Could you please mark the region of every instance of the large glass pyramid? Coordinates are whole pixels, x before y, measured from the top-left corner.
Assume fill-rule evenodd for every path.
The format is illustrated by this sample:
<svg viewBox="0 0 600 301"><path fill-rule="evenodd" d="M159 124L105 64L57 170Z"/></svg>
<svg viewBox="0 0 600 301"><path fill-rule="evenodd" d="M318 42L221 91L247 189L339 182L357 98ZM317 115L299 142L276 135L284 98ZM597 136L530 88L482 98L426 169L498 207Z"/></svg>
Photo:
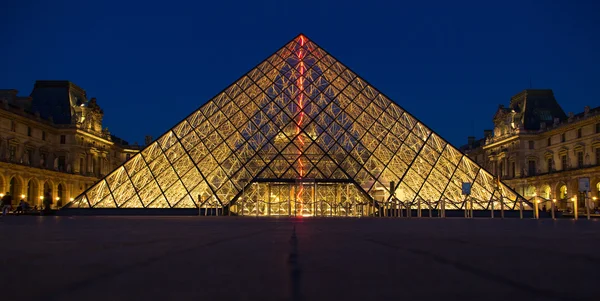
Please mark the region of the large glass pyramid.
<svg viewBox="0 0 600 301"><path fill-rule="evenodd" d="M371 215L399 208L433 208L461 209L471 202L474 209L504 208L514 209L520 196L439 136L305 36L299 35L140 152L76 198L68 207L78 208L225 208L237 215L281 215L352 216ZM461 193L462 183L470 183L472 188L469 203Z"/></svg>

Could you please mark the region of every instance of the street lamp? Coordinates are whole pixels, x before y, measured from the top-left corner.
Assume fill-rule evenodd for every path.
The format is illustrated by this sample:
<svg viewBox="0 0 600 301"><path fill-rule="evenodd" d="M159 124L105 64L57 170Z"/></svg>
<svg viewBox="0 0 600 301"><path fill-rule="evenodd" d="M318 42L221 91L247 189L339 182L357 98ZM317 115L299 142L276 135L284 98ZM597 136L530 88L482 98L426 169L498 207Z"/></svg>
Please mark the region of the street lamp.
<svg viewBox="0 0 600 301"><path fill-rule="evenodd" d="M571 199L572 202L573 200L574 215L574 219L577 220L578 218L577 197L575 196L574 195Z"/></svg>

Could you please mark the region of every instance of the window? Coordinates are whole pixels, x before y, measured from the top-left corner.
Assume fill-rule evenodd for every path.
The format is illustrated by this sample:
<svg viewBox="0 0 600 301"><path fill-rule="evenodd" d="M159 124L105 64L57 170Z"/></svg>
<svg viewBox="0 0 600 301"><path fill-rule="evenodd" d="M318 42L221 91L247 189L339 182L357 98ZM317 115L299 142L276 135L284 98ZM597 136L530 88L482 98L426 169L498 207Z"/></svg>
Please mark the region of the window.
<svg viewBox="0 0 600 301"><path fill-rule="evenodd" d="M516 164L513 160L513 162L511 162L511 170L512 176L514 179L516 172Z"/></svg>
<svg viewBox="0 0 600 301"><path fill-rule="evenodd" d="M65 144L66 142L66 137L65 135L61 135L60 138L60 144Z"/></svg>
<svg viewBox="0 0 600 301"><path fill-rule="evenodd" d="M15 161L16 159L16 150L17 146L15 145L10 145L9 148L9 160L11 161Z"/></svg>
<svg viewBox="0 0 600 301"><path fill-rule="evenodd" d="M529 141L529 149L534 149L534 141Z"/></svg>
<svg viewBox="0 0 600 301"><path fill-rule="evenodd" d="M600 148L596 148L596 164L599 165L600 165Z"/></svg>
<svg viewBox="0 0 600 301"><path fill-rule="evenodd" d="M565 133L562 133L561 136L561 142L565 142L566 140Z"/></svg>
<svg viewBox="0 0 600 301"><path fill-rule="evenodd" d="M577 138L581 138L582 136L582 130L580 127L577 131Z"/></svg>
<svg viewBox="0 0 600 301"><path fill-rule="evenodd" d="M551 146L551 138L550 136L547 140L547 146Z"/></svg>
<svg viewBox="0 0 600 301"><path fill-rule="evenodd" d="M578 152L577 155L577 164L578 168L582 168L584 164L584 159L583 152Z"/></svg>
<svg viewBox="0 0 600 301"><path fill-rule="evenodd" d="M566 170L568 168L567 163L567 157L566 155L562 155L561 158L561 164L562 170Z"/></svg>
<svg viewBox="0 0 600 301"><path fill-rule="evenodd" d="M498 174L501 178L504 174L504 167L503 162L500 162L499 165L499 169Z"/></svg>
<svg viewBox="0 0 600 301"><path fill-rule="evenodd" d="M58 165L59 171L65 171L66 164L66 160L65 156L59 156L58 161Z"/></svg>
<svg viewBox="0 0 600 301"><path fill-rule="evenodd" d="M41 167L45 167L46 161L46 155L45 153L41 153L40 156L40 165Z"/></svg>
<svg viewBox="0 0 600 301"><path fill-rule="evenodd" d="M42 140L46 141L44 140L46 140L46 132L44 131L42 131Z"/></svg>
<svg viewBox="0 0 600 301"><path fill-rule="evenodd" d="M600 133L600 123L597 123L595 127L595 133Z"/></svg>
<svg viewBox="0 0 600 301"><path fill-rule="evenodd" d="M553 162L552 158L550 158L547 160L547 164L548 172L552 172L552 160Z"/></svg>
<svg viewBox="0 0 600 301"><path fill-rule="evenodd" d="M24 160L23 160L25 164L30 165L32 161L32 154L33 154L30 150L26 149L23 156Z"/></svg>
<svg viewBox="0 0 600 301"><path fill-rule="evenodd" d="M11 130L12 132L16 132L16 123L15 121L11 121Z"/></svg>
<svg viewBox="0 0 600 301"><path fill-rule="evenodd" d="M27 136L31 137L32 135L32 131L31 127L28 126L27 129Z"/></svg>
<svg viewBox="0 0 600 301"><path fill-rule="evenodd" d="M81 174L84 174L84 158L80 158L79 163L79 169Z"/></svg>
<svg viewBox="0 0 600 301"><path fill-rule="evenodd" d="M126 154L126 160L129 160L130 158L130 154Z"/></svg>
<svg viewBox="0 0 600 301"><path fill-rule="evenodd" d="M534 176L536 173L536 165L534 160L529 160L528 163L528 176Z"/></svg>

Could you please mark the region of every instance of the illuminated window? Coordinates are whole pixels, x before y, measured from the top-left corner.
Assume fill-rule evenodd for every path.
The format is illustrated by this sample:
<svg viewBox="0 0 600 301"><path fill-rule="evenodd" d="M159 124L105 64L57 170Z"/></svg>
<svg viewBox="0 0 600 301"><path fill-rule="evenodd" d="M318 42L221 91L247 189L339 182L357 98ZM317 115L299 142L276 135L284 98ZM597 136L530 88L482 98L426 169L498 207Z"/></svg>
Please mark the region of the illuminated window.
<svg viewBox="0 0 600 301"><path fill-rule="evenodd" d="M528 160L528 176L532 176L536 174L536 164L535 160Z"/></svg>

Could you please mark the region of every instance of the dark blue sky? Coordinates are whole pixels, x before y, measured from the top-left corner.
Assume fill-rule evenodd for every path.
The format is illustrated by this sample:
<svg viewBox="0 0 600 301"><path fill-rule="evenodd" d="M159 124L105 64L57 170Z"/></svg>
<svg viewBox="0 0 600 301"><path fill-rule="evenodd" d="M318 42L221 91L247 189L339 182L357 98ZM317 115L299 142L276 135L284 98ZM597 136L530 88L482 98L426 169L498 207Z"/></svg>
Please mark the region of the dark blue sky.
<svg viewBox="0 0 600 301"><path fill-rule="evenodd" d="M36 79L68 79L84 88L90 97L96 97L105 112L104 124L112 133L132 142L143 143L144 135L159 136L292 38L302 32L453 144L464 144L468 135L482 136L482 129L492 127L491 119L499 103L507 105L511 96L529 87L531 77L533 88L551 88L565 111L582 112L585 105L600 106L600 1L373 1L209 1L180 2L176 0L133 3L129 1L57 1L6 0L1 2L0 35L0 88L17 88L21 95L29 95Z"/></svg>

